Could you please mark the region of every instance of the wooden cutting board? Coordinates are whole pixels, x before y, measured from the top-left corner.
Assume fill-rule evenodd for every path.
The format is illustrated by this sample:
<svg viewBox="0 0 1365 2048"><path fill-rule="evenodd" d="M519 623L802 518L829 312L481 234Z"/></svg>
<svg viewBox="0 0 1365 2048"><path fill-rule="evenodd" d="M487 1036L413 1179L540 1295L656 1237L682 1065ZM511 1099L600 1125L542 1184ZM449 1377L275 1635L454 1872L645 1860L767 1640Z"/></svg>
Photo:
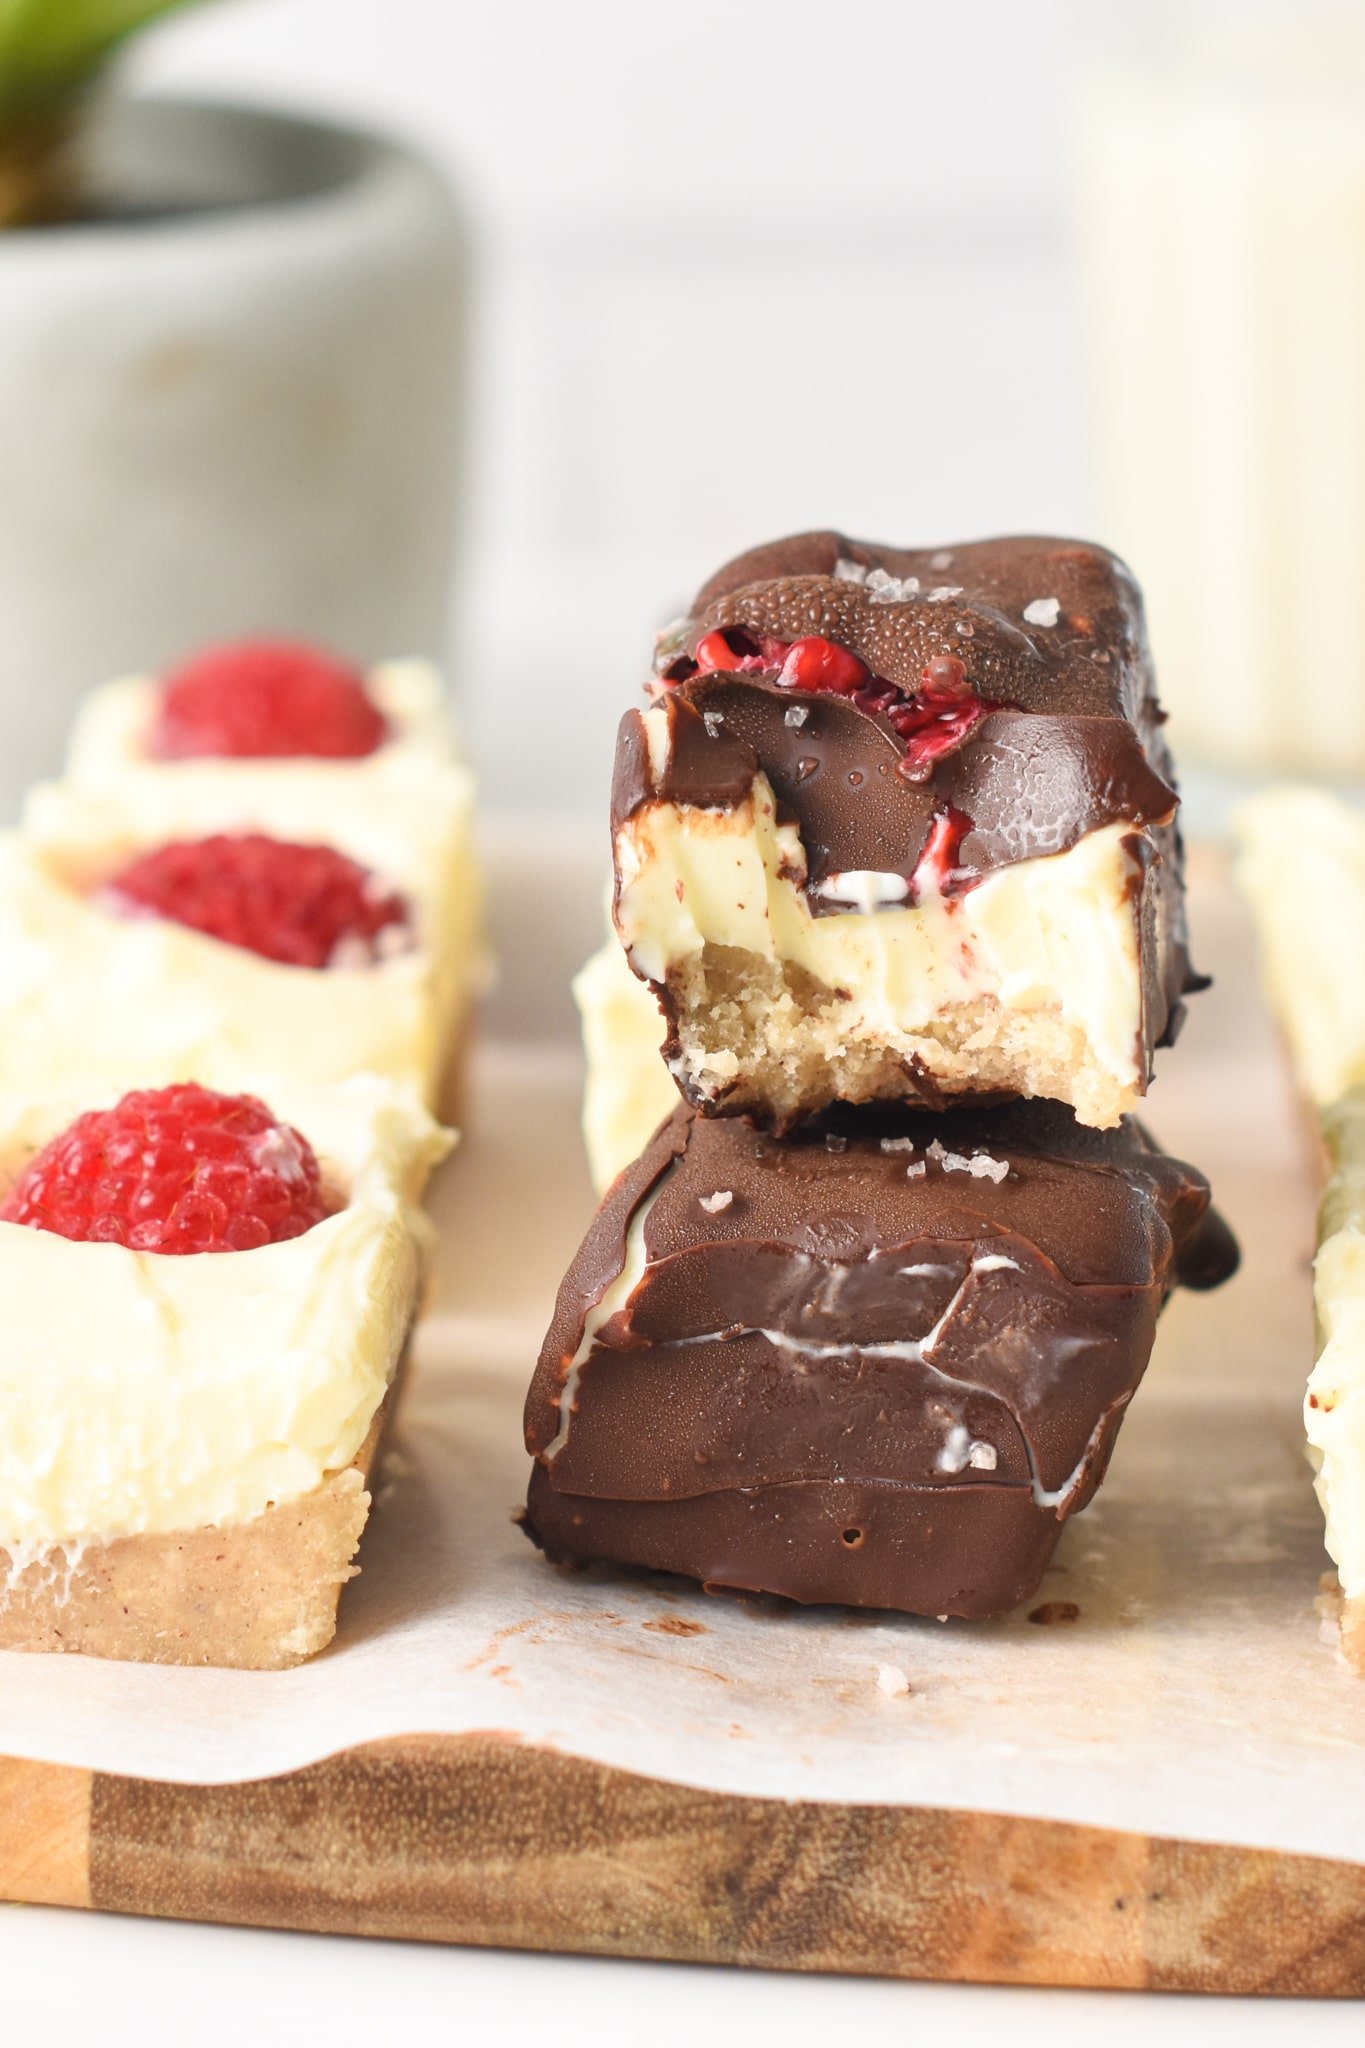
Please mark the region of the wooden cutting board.
<svg viewBox="0 0 1365 2048"><path fill-rule="evenodd" d="M484 1735L379 1743L270 1781L214 1788L174 1786L10 1760L0 1762L0 1894L10 1899L224 1923L504 1947L940 1980L1208 1992L1354 1996L1365 1993L1365 1867L997 1816L732 1798L663 1784Z"/></svg>
<svg viewBox="0 0 1365 2048"><path fill-rule="evenodd" d="M915 1806L751 1797L689 1788L491 1731L374 1742L282 1776L219 1786L172 1784L0 1757L0 1897L15 1900L239 1924L533 1949L961 1981L1341 1996L1365 1995L1365 1865L1025 1818ZM1245 1083L1226 1086L1223 1055L1253 1005L1242 930L1220 939L1222 891L1201 904L1198 928L1224 980L1208 1008L1216 1058L1194 1045L1164 1057L1200 1097L1223 1087L1238 1098L1217 1106L1217 1122L1246 1125ZM1271 1173L1255 1199L1262 1215L1247 1240L1263 1248L1307 1227L1308 1204ZM1235 1362L1240 1338L1265 1311L1251 1274L1227 1299L1216 1345ZM512 1199L496 1182L497 1146L481 1155L475 1139L466 1166L486 1203ZM451 1287L470 1291L487 1248L470 1237ZM1291 1383L1299 1372L1296 1305L1284 1339ZM1290 1268L1266 1269L1268 1287L1284 1289ZM1304 1611L1311 1615L1312 1555L1305 1562ZM1155 1612L1176 1589L1163 1579L1154 1589ZM1146 1491L1172 1481L1149 1464ZM1162 1116L1184 1084L1157 1097ZM1256 1815L1255 1777L1247 1783L1247 1812Z"/></svg>

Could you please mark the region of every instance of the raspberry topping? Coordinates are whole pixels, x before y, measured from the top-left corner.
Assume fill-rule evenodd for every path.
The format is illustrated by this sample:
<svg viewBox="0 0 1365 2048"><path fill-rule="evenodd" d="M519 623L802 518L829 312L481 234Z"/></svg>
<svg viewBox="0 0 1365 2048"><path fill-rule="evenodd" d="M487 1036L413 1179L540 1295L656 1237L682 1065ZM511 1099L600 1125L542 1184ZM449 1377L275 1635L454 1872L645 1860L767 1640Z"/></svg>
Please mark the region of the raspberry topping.
<svg viewBox="0 0 1365 2048"><path fill-rule="evenodd" d="M821 636L810 636L789 642L765 636L756 638L740 628L713 631L703 636L695 651L693 673L776 671L779 686L815 693L826 692L851 696L871 680L870 671L853 652Z"/></svg>
<svg viewBox="0 0 1365 2048"><path fill-rule="evenodd" d="M369 696L363 676L323 651L300 643L261 640L208 648L167 677L148 750L157 758L220 757L290 757L359 758L373 753L387 737L387 721Z"/></svg>
<svg viewBox="0 0 1365 2048"><path fill-rule="evenodd" d="M105 885L101 899L118 914L162 917L280 963L311 968L366 966L403 945L410 936L409 908L400 895L387 891L371 872L330 847L279 841L260 833L167 843L136 858Z"/></svg>
<svg viewBox="0 0 1365 2048"><path fill-rule="evenodd" d="M972 829L972 819L952 806L934 818L924 848L916 865L911 884L912 901L920 902L926 894L952 895L962 893L970 884L972 877L962 871L958 864L962 842Z"/></svg>
<svg viewBox="0 0 1365 2048"><path fill-rule="evenodd" d="M191 1082L127 1094L113 1109L84 1113L27 1165L0 1208L0 1220L78 1240L118 1244L137 1251L178 1255L249 1250L301 1236L327 1216L318 1162L308 1142L254 1097L222 1095Z"/></svg>
<svg viewBox="0 0 1365 2048"><path fill-rule="evenodd" d="M867 715L885 717L905 744L905 752L897 771L913 783L930 780L936 762L957 749L988 712L999 707L975 694L961 659L951 654L932 657L922 671L921 687L911 695L877 677L850 650L817 635L789 642L732 627L712 630L701 638L691 658L681 657L666 671L665 684L684 681L699 673L774 673L779 686L812 693L847 695Z"/></svg>

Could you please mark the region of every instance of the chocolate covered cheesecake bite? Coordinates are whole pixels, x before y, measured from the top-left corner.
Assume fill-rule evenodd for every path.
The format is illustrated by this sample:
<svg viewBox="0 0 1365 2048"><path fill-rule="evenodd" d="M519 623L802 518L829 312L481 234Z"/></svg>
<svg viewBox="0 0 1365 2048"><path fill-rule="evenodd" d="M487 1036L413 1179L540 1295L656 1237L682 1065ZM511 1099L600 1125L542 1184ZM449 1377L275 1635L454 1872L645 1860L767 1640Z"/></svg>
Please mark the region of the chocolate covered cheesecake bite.
<svg viewBox="0 0 1365 2048"><path fill-rule="evenodd" d="M682 1104L608 1193L563 1284L525 1409L526 1442L534 1458L527 1527L553 1561L605 1560L681 1573L707 1586L932 1615L994 1616L1035 1591L1065 1521L1092 1498L1149 1355L1158 1313L1173 1286L1212 1287L1234 1270L1237 1252L1198 1172L1162 1154L1133 1120L1097 1134L1053 1104L1015 1104L989 1115L963 1109L948 1120L902 1107L834 1112L781 1141L737 1119L703 1119Z"/></svg>
<svg viewBox="0 0 1365 2048"><path fill-rule="evenodd" d="M1136 585L1120 560L1095 545L1018 536L937 550L886 549L822 531L764 546L726 566L700 593L689 616L661 638L648 707L628 712L620 728L613 796L614 920L635 972L655 990L669 1023L665 1055L685 1096L705 1114L744 1113L781 1131L835 1101L903 1100L934 1108L971 1095L1040 1097L1069 1104L1084 1124L1112 1127L1146 1090L1155 1047L1174 1036L1192 977L1186 946L1177 805Z"/></svg>

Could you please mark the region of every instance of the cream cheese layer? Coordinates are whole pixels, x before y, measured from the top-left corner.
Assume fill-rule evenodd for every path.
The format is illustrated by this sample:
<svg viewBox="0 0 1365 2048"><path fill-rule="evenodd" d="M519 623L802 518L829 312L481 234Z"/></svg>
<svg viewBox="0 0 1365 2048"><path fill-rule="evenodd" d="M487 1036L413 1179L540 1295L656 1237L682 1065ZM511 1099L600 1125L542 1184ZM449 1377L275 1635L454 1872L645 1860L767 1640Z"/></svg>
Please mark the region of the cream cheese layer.
<svg viewBox="0 0 1365 2048"><path fill-rule="evenodd" d="M1323 1198L1319 1219L1319 1242L1314 1271L1314 1299L1320 1351L1308 1384L1304 1413L1310 1456L1317 1469L1316 1486L1325 1519L1325 1545L1336 1564L1344 1593L1350 1601L1365 1598L1365 1087L1355 1089L1322 1114L1322 1130L1333 1170Z"/></svg>
<svg viewBox="0 0 1365 2048"><path fill-rule="evenodd" d="M428 1172L452 1143L409 1092L364 1076L334 1088L277 1089L269 1105L314 1144L329 1188L345 1205L302 1237L249 1252L182 1256L142 1254L0 1222L0 1297L5 1303L5 1336L0 1348L0 1545L14 1556L59 1545L241 1522L309 1492L355 1457L386 1392L418 1305L423 1225L416 1207ZM0 1097L0 1180L7 1184L30 1155L81 1111L113 1097L58 1101Z"/></svg>
<svg viewBox="0 0 1365 2048"><path fill-rule="evenodd" d="M434 1103L447 1065L454 1028L468 1001L469 965L479 911L471 893L456 912L450 896L412 895L417 942L370 965L316 969L278 963L166 919L122 915L102 903L94 879L117 869L139 849L125 837L100 838L87 818L85 831L36 845L15 834L0 836L0 1047L3 1070L37 1091L64 1091L79 1081L125 1088L189 1077L227 1089L265 1078L332 1083L367 1070L407 1085Z"/></svg>
<svg viewBox="0 0 1365 2048"><path fill-rule="evenodd" d="M415 660L386 662L372 669L365 680L370 695L389 721L389 737L373 754L357 758L326 759L190 758L162 761L147 753L160 699L160 682L149 676L121 677L88 692L73 723L65 766L66 780L89 787L134 776L153 780L170 777L183 784L225 779L245 784L258 777L278 783L297 781L303 788L316 788L319 777L336 799L345 800L364 784L378 785L402 774L409 765L457 761L460 754L440 674L430 663Z"/></svg>
<svg viewBox="0 0 1365 2048"><path fill-rule="evenodd" d="M1253 912L1267 997L1288 1039L1297 1080L1316 1104L1325 1105L1365 1079L1365 815L1326 790L1286 786L1267 789L1240 806L1234 823L1240 847L1237 877Z"/></svg>
<svg viewBox="0 0 1365 2048"><path fill-rule="evenodd" d="M626 1165L638 1157L657 1127L678 1103L678 1091L661 1055L666 1029L654 994L632 971L614 931L574 978L573 989L580 1015L586 1066L582 1121L585 1146L595 1189L600 1195Z"/></svg>
<svg viewBox="0 0 1365 2048"><path fill-rule="evenodd" d="M414 663L376 672L372 687L393 721L395 738L365 761L148 760L140 749L157 702L155 685L134 680L96 690L80 717L67 780L34 789L25 808L23 835L0 852L0 1059L38 1085L105 1076L127 1085L185 1074L226 1086L248 1073L333 1081L367 1069L407 1082L436 1102L466 1011L487 976L481 939L482 891L474 843L474 783L456 756L433 671ZM171 923L117 916L98 902L99 886L137 854L171 840L249 831L337 847L405 896L413 911L414 945L373 967L319 971L279 965ZM92 1045L86 1019L101 1016L99 1042Z"/></svg>
<svg viewBox="0 0 1365 2048"><path fill-rule="evenodd" d="M637 974L657 984L705 946L736 948L801 970L828 989L848 992L840 1013L844 1029L896 1043L907 1033L927 1031L950 1007L989 997L1010 1011L1050 1010L1083 1032L1096 1062L1112 1079L1123 1109L1133 1106L1146 1081L1141 1063L1142 989L1133 826L1122 822L1098 828L1065 852L1001 867L959 897L931 894L907 906L903 877L856 874L825 896L862 906L815 917L805 895L806 854L796 826L778 823L773 791L760 773L746 802L731 808L706 808L656 801L635 812L618 833L616 923Z"/></svg>

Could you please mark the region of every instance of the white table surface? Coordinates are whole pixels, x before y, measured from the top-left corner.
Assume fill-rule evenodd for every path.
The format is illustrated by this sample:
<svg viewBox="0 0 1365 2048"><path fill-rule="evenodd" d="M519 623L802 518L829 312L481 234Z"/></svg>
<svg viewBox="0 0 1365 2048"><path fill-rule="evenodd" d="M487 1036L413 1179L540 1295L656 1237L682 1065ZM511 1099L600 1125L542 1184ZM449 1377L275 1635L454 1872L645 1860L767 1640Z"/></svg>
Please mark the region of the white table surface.
<svg viewBox="0 0 1365 2048"><path fill-rule="evenodd" d="M647 2048L752 2039L763 2029L784 2048L844 2041L896 2048L950 2029L954 2047L1003 2036L1011 2048L1067 2048L1074 2042L1121 2048L1162 2037L1163 2048L1236 2047L1359 2048L1363 2023L1359 2003L1199 1999L1098 1992L1028 1991L771 1974L714 1968L555 1957L198 1926L34 1907L0 1905L0 2040L20 2048L249 2048L376 2048L376 2044L553 2042L553 2048L609 2048L638 2032Z"/></svg>

